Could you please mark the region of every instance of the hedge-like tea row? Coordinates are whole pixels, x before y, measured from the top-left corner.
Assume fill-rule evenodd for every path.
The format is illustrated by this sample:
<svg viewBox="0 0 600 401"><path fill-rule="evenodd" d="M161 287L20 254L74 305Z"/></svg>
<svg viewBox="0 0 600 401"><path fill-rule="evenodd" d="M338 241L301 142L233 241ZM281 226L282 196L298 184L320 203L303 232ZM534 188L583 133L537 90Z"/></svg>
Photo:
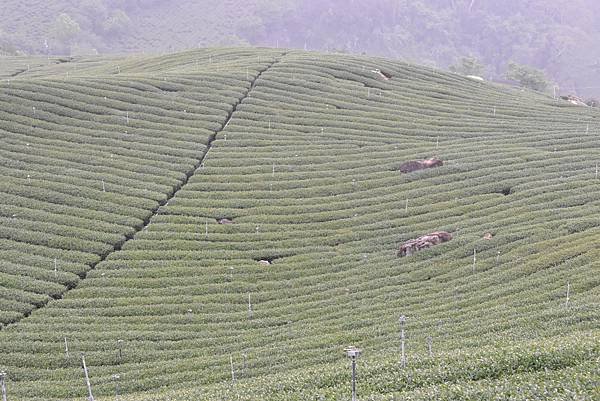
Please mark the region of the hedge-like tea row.
<svg viewBox="0 0 600 401"><path fill-rule="evenodd" d="M183 127L200 114L221 115L224 91L208 97L199 89L206 85L234 86L266 68L241 99L226 127L219 131L203 164L143 228L104 260L64 297L0 333L1 368L9 372L9 386L20 398L75 399L86 396L77 355L85 352L95 396L109 398L115 393L115 374L126 400L246 399L250 400L339 399L348 396L348 366L342 349L352 344L365 350L359 361L359 395L365 399L494 399L494 388L517 399L569 399L568 393L584 395L593 388L600 320L598 256L600 178L596 176L596 160L600 161L599 115L594 110L569 106L543 96L397 62L364 57L245 49L219 52L210 50L118 61L120 73L111 65L94 64L77 78L120 102L91 107L93 96L80 83L64 78L56 92L73 91L82 94L65 114L48 113L43 138L61 115L86 116L105 113L97 120L114 128L129 96L137 102L165 91L172 101L157 116L173 117L188 100L198 102L179 121ZM106 213L70 214L69 231L82 237L71 245L80 250L99 249L119 236L121 227L141 227L127 219L140 219L149 199L156 201L173 173L162 164L171 155L183 166L190 157L189 130L169 138L169 153L125 178L134 185L111 197L96 188L81 192L90 206L106 200ZM37 223L42 234L28 246L41 251L27 279L44 277L37 266L52 258L61 224L55 216L69 209L33 196L47 191L57 203L77 194L59 187L92 181L102 172L93 170L93 174L61 179L14 177L22 186L9 196L20 203L0 208L0 222L26 236ZM395 257L400 242L440 229L453 233L453 240L409 257ZM143 155L162 147L155 130L144 137L145 124L137 124L126 166L135 165L135 148ZM403 175L398 168L405 161L436 156L444 160L444 166ZM406 314L407 369L399 368L399 315ZM92 143L103 154L125 135L103 135L100 127ZM55 147L39 160L57 159L71 170L84 170L81 157L60 158ZM84 75L92 73L112 73L114 85L128 85L124 94ZM26 309L26 294L16 293L4 303L8 314ZM28 223L9 222L11 212L38 210ZM148 100L135 108L141 114L160 109L160 103ZM135 186L136 176L149 183L156 174L155 187ZM95 231L84 224L101 219L103 229ZM377 68L393 75L387 82L372 71ZM10 275L18 263L14 258L2 268ZM86 122L77 127L76 136L91 130ZM27 100L33 91L22 87L19 97ZM71 253L71 268L74 273L79 253ZM122 82L126 73L137 74L132 82ZM15 254L7 238L2 249ZM71 357L65 357L64 340L68 341ZM433 356L428 356L427 338L431 338ZM60 276L51 283L61 283L73 276ZM120 159L109 165L116 175ZM225 217L234 224L218 224ZM20 157L15 165L30 162Z"/></svg>
<svg viewBox="0 0 600 401"><path fill-rule="evenodd" d="M51 298L59 298L68 290L75 287L91 268L139 231L155 211L168 200L200 163L210 139L225 123L234 106L247 91L253 78L269 64L265 50L265 60L255 63L246 77L230 70L209 78L179 74L166 77L129 75L75 74L68 77L55 75L54 69L65 68L50 62L38 65L0 84L0 173L0 252L12 256L1 265L0 327L17 321L43 305ZM226 51L222 57L231 57Z"/></svg>

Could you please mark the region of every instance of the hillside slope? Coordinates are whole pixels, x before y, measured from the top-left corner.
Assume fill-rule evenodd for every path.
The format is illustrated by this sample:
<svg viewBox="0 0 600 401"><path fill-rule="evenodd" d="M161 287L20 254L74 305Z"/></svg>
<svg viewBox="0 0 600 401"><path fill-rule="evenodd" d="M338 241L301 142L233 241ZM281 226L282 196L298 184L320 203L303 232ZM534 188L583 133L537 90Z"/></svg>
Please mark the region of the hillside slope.
<svg viewBox="0 0 600 401"><path fill-rule="evenodd" d="M361 347L359 393L371 399L491 399L511 394L514 399L592 399L599 396L600 283L598 210L600 145L598 111L429 69L381 59L262 49L198 50L169 56L120 59L82 59L32 68L3 83L2 100L2 265L2 312L7 325L0 333L0 370L7 371L9 391L17 400L83 398L86 392L78 354L84 351L96 399L113 399L116 387L131 400L245 399L274 400L337 399L348 394L348 367L342 351L348 344ZM405 258L395 256L399 243L440 229L453 233L453 240ZM442 167L405 174L398 171L401 162L434 156L445 161ZM398 316L407 315L407 367L399 367ZM75 276L53 272L53 258L67 261ZM48 298L28 304L28 293ZM53 291L39 290L39 283L52 283ZM379 68L392 76L388 81L375 72ZM225 217L233 224L218 224Z"/></svg>

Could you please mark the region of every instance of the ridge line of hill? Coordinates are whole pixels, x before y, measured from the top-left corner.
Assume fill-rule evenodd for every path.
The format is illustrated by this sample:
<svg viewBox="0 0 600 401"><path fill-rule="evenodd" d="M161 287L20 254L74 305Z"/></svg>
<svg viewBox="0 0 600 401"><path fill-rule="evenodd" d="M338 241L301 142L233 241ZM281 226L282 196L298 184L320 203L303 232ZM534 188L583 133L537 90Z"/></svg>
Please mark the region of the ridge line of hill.
<svg viewBox="0 0 600 401"><path fill-rule="evenodd" d="M68 292L78 287L80 283L86 279L89 272L95 269L99 264L103 262L112 254L121 250L124 245L129 241L135 238L138 233L146 229L154 217L160 214L161 208L169 203L183 187L187 184L189 180L203 164L218 134L224 130L232 119L234 114L238 107L250 94L255 87L258 80L262 75L279 62L287 55L287 52L282 52L280 56L276 58L265 67L259 70L255 77L251 80L248 88L244 94L234 104L231 110L225 118L221 126L214 133L209 136L204 152L191 169L185 172L185 176L181 182L173 187L171 193L152 210L144 220L144 224L134 232L128 235L121 241L115 244L113 250L106 253L96 262L90 264L89 269L83 275L80 280L73 285L68 287L57 296L53 297L34 309L26 313L21 317L5 325L0 327L0 331L17 324L23 319L29 316L35 311L42 309L51 302L62 299Z"/></svg>

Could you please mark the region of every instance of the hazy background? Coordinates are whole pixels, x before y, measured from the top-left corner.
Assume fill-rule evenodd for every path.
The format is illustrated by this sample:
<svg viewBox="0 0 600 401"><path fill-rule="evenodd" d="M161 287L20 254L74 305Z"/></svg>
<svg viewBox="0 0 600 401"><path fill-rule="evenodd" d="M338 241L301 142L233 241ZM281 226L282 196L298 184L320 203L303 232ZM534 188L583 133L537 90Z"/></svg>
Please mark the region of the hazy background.
<svg viewBox="0 0 600 401"><path fill-rule="evenodd" d="M551 90L554 83L558 83L562 94L572 93L587 97L600 94L600 1L594 0L242 0L0 0L0 54L97 54L140 52L162 53L207 46L275 46L334 52L362 53L399 59L444 68L454 67L457 71L481 75L489 79L504 80L510 61L542 70L549 82L545 90Z"/></svg>

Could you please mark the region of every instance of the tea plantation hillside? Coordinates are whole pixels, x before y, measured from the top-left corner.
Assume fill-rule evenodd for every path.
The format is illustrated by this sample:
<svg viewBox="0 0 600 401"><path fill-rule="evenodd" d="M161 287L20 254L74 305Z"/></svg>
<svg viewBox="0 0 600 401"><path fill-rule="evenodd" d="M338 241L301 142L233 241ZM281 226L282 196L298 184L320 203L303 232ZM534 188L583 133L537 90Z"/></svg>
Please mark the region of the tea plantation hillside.
<svg viewBox="0 0 600 401"><path fill-rule="evenodd" d="M353 345L364 350L357 363L359 400L504 399L600 400L600 175L600 115L594 110L547 97L390 60L267 49L209 49L158 57L88 58L18 67L29 60L11 59L11 67L1 68L0 105L0 320L0 371L6 371L10 400L82 400L88 395L80 358L84 352L95 400L152 400L350 400L349 362L343 348ZM396 257L399 244L436 230L452 233L453 240L406 257ZM403 161L441 158L444 166L408 173L398 171ZM401 366L399 316L404 315L406 365Z"/></svg>

